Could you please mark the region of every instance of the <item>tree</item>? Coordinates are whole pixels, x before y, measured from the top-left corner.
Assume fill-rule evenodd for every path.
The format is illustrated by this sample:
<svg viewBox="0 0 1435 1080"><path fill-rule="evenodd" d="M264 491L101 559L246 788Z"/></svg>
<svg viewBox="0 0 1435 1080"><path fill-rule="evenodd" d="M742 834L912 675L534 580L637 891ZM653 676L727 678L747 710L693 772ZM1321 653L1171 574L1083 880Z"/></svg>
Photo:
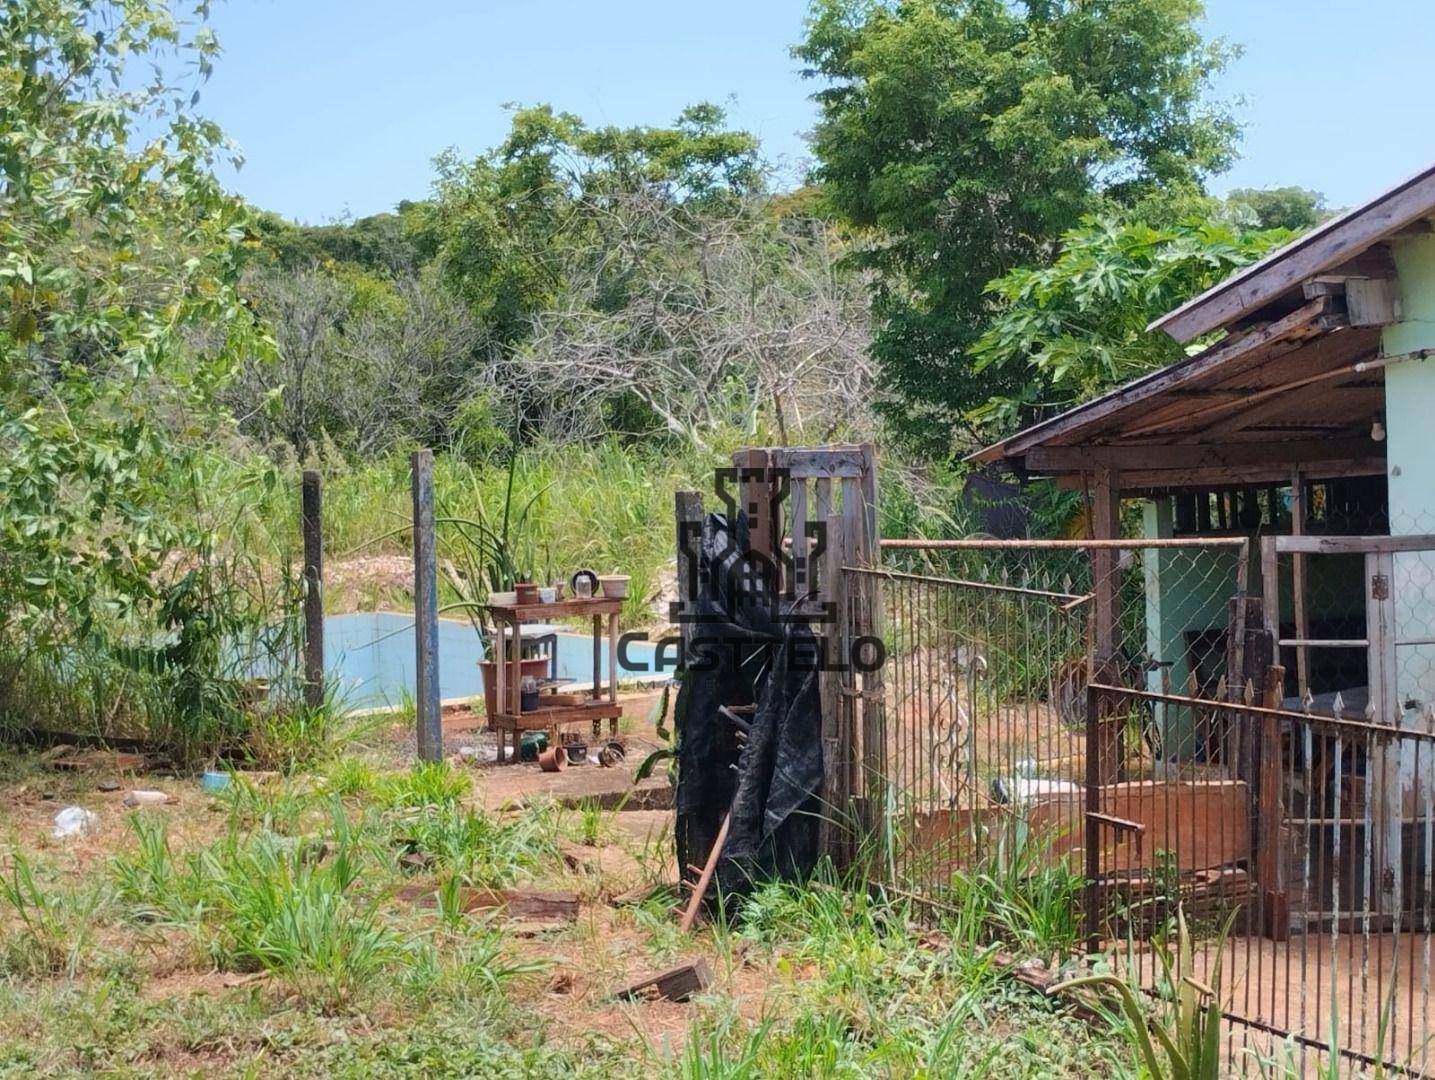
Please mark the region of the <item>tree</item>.
<svg viewBox="0 0 1435 1080"><path fill-rule="evenodd" d="M885 386L893 393L892 421L933 451L950 450L950 429L991 396L993 379L1015 379L995 390L1017 395L1022 385L1005 369L975 374L965 352L988 320L986 284L1017 266L1039 264L1060 235L1089 213L1199 192L1205 176L1227 166L1237 129L1225 112L1204 102L1209 82L1231 53L1221 42L1206 42L1195 27L1203 9L1195 0L815 0L804 42L796 49L809 75L828 84L814 95L821 109L813 146L825 198L834 212L869 236L860 262L874 271L875 352Z"/></svg>
<svg viewBox="0 0 1435 1080"><path fill-rule="evenodd" d="M467 163L451 151L439 156L434 200L413 208L412 228L418 250L437 262L486 335L490 356L509 350L527 335L533 314L553 305L561 289L563 271L573 250L598 250L598 238L621 226L609 215L613 200L642 192L695 213L728 205L761 187L756 138L744 132L727 130L723 109L702 103L686 109L671 127L590 128L578 117L542 106L516 110L508 138L495 150Z"/></svg>
<svg viewBox="0 0 1435 1080"><path fill-rule="evenodd" d="M288 269L301 270L329 262L347 263L371 272L393 275L412 273L422 261L404 222L416 204L403 202L396 213L382 213L347 221L315 226L295 225L272 213L257 215L256 228L265 246L279 265Z"/></svg>
<svg viewBox="0 0 1435 1080"><path fill-rule="evenodd" d="M1296 186L1266 189L1240 188L1231 190L1225 199L1231 207L1247 209L1260 229L1286 229L1296 233L1306 231L1329 217L1332 212L1321 192Z"/></svg>
<svg viewBox="0 0 1435 1080"><path fill-rule="evenodd" d="M971 414L990 438L999 437L1183 357L1186 351L1162 332L1148 333L1149 322L1291 238L1288 230L1250 231L1223 218L1189 218L1163 229L1142 222L1089 218L1063 236L1059 253L1051 265L1017 269L992 282L987 290L1000 306L987 329L970 348L974 374L1002 388Z"/></svg>
<svg viewBox="0 0 1435 1080"><path fill-rule="evenodd" d="M15 646L14 633L34 642L160 603L154 572L182 536L198 545L183 517L165 515L176 486L198 466L194 433L214 430L211 391L227 377L243 342L259 342L234 290L242 255L244 209L222 190L209 170L226 145L216 126L189 113L218 48L208 28L177 22L169 4L99 0L15 0L0 21L0 446L0 645ZM126 60L154 60L156 74L146 82L127 75ZM171 58L192 66L183 86L165 79ZM189 335L204 325L210 347L193 349Z"/></svg>
<svg viewBox="0 0 1435 1080"><path fill-rule="evenodd" d="M245 364L223 397L247 433L266 445L286 441L302 460L320 438L360 456L372 456L412 444L442 446L449 441L454 420L466 401L480 389L485 372L473 368L473 349L478 337L466 310L428 271L385 280L351 267L292 270L276 267L249 276L243 287L258 316L275 329L278 358L257 358Z"/></svg>
<svg viewBox="0 0 1435 1080"><path fill-rule="evenodd" d="M210 169L227 147L217 127L190 112L218 47L203 22L181 23L169 3L126 0L11 0L0 20L0 447L0 717L8 723L143 734L180 756L206 754L239 731L246 718L236 678L248 669L234 647L272 625L274 607L252 602L220 554L223 493L215 491L213 446L231 427L213 401L240 356L268 346L235 290L246 252L246 209L219 186ZM154 72L139 80L126 67L135 59Z"/></svg>
<svg viewBox="0 0 1435 1080"><path fill-rule="evenodd" d="M557 438L587 437L613 427L643 436L659 430L704 447L725 429L755 430L760 416L771 420L782 442L827 442L844 433L869 431L872 381L862 283L837 267L844 247L827 225L799 216L772 217L765 200L750 197L727 207L693 214L650 191L611 199L602 238L594 249L570 247L559 272L564 284L554 304L535 315L532 338L499 365L497 379L533 403L533 421Z"/></svg>

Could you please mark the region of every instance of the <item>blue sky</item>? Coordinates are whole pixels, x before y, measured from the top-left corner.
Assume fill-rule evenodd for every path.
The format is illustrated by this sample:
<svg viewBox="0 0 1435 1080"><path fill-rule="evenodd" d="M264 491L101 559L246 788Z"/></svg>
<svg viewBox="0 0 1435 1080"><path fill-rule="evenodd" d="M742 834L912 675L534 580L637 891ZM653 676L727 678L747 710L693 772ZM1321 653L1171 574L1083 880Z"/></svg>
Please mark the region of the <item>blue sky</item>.
<svg viewBox="0 0 1435 1080"><path fill-rule="evenodd" d="M810 91L788 49L801 35L806 0L728 0L720 5L674 0L227 0L214 8L213 24L226 50L200 104L243 148L247 161L231 186L260 205L310 223L377 212L428 192L433 154L450 145L473 155L499 140L507 128L505 102L547 102L601 124L664 123L694 100L726 101L736 122L761 136L766 152L796 171L806 158L803 134L813 123ZM1219 82L1219 96L1246 99L1237 111L1248 127L1241 161L1214 188L1299 184L1324 191L1335 206L1359 202L1435 160L1435 113L1425 86L1435 46L1435 3L1423 0L1208 0L1207 31L1245 45L1245 54Z"/></svg>

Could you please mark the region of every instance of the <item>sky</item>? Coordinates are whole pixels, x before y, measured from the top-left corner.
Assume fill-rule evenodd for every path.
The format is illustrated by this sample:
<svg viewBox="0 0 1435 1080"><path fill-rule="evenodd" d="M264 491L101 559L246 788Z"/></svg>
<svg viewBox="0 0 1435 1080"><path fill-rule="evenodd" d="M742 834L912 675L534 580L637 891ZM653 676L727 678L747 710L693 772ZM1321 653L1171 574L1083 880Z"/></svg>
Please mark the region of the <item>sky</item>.
<svg viewBox="0 0 1435 1080"><path fill-rule="evenodd" d="M802 36L805 0L491 0L228 0L215 5L212 23L225 50L199 104L244 149L245 165L226 180L255 204L310 224L363 216L429 193L434 155L449 146L473 156L501 140L509 124L505 103L548 103L598 124L667 124L688 103L706 100L726 104L734 123L760 136L766 155L797 176L808 158L804 136L814 123L813 88L788 50ZM1212 188L1299 185L1323 191L1333 207L1358 204L1435 160L1435 111L1424 88L1435 52L1435 1L1416 0L1207 0L1206 33L1243 45L1244 53L1214 87L1247 127L1240 162Z"/></svg>

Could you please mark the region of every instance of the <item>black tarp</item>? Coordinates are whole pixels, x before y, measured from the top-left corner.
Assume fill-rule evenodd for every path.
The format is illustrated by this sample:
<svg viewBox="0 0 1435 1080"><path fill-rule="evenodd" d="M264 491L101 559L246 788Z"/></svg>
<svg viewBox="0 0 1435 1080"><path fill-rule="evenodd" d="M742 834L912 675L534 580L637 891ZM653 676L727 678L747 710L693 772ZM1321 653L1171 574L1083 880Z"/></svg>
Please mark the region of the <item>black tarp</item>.
<svg viewBox="0 0 1435 1080"><path fill-rule="evenodd" d="M729 807L733 816L716 880L724 891L740 891L753 879L802 877L815 866L819 853L819 797L823 774L816 639L805 622L782 617L788 609L775 588L770 561L749 549L746 520L740 515L732 525L721 515L709 514L703 523L695 594L685 614L691 626L692 655L688 657L677 701L678 764L676 838L680 866L703 865ZM719 712L719 707L755 705L745 748L739 746L734 724Z"/></svg>

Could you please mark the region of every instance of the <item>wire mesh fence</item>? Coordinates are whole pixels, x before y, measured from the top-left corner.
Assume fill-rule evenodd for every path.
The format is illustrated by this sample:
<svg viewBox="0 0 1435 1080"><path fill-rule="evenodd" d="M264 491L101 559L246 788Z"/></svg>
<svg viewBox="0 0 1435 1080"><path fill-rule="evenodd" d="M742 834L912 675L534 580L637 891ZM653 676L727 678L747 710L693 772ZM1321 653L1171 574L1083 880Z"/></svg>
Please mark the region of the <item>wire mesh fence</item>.
<svg viewBox="0 0 1435 1080"><path fill-rule="evenodd" d="M1423 1076L1435 1065L1435 1019L1431 1013L1432 852L1435 848L1435 735L1342 718L1093 685L1092 706L1099 715L1131 719L1160 704L1192 725L1217 721L1228 734L1210 757L1169 762L1160 781L1130 780L1102 786L1093 798L1086 840L1086 911L1092 940L1115 944L1114 964L1158 998L1187 977L1208 990L1226 1018L1226 1057L1235 1071L1281 1075L1366 1075L1371 1068ZM1174 948L1173 923L1178 904L1190 929L1186 951Z"/></svg>
<svg viewBox="0 0 1435 1080"><path fill-rule="evenodd" d="M888 866L913 889L938 890L955 864L1009 843L1013 811L1035 799L1041 805L1042 833L1054 847L1081 842L1087 684L1094 671L1116 685L1225 697L1232 642L1229 630L1249 559L1246 540L1224 539L1209 542L1135 541L1121 544L968 542L960 546L884 549L891 566L847 571L881 596L881 625L887 656L881 671L882 745L866 749L868 798L885 806L892 831ZM1185 727L1163 709L1151 708L1126 731L1108 730L1106 737L1120 741L1131 770L1152 770L1172 756L1205 753L1204 744L1218 735L1206 726Z"/></svg>
<svg viewBox="0 0 1435 1080"><path fill-rule="evenodd" d="M1302 1075L1330 1059L1348 1076L1371 1064L1418 1074L1435 1064L1430 1006L1432 817L1435 735L1425 682L1435 680L1435 554L1426 538L1214 536L1101 542L885 542L883 566L846 569L848 597L862 597L864 624L879 627L886 662L851 695L862 702L854 784L881 823L886 872L893 885L940 904L958 899L975 872L1014 883L1024 895L1060 896L1086 919L1087 945L1105 949L1152 994L1169 993L1177 906L1189 917L1198 980L1214 977L1216 957L1226 956L1220 995L1230 1065L1237 1072Z"/></svg>

